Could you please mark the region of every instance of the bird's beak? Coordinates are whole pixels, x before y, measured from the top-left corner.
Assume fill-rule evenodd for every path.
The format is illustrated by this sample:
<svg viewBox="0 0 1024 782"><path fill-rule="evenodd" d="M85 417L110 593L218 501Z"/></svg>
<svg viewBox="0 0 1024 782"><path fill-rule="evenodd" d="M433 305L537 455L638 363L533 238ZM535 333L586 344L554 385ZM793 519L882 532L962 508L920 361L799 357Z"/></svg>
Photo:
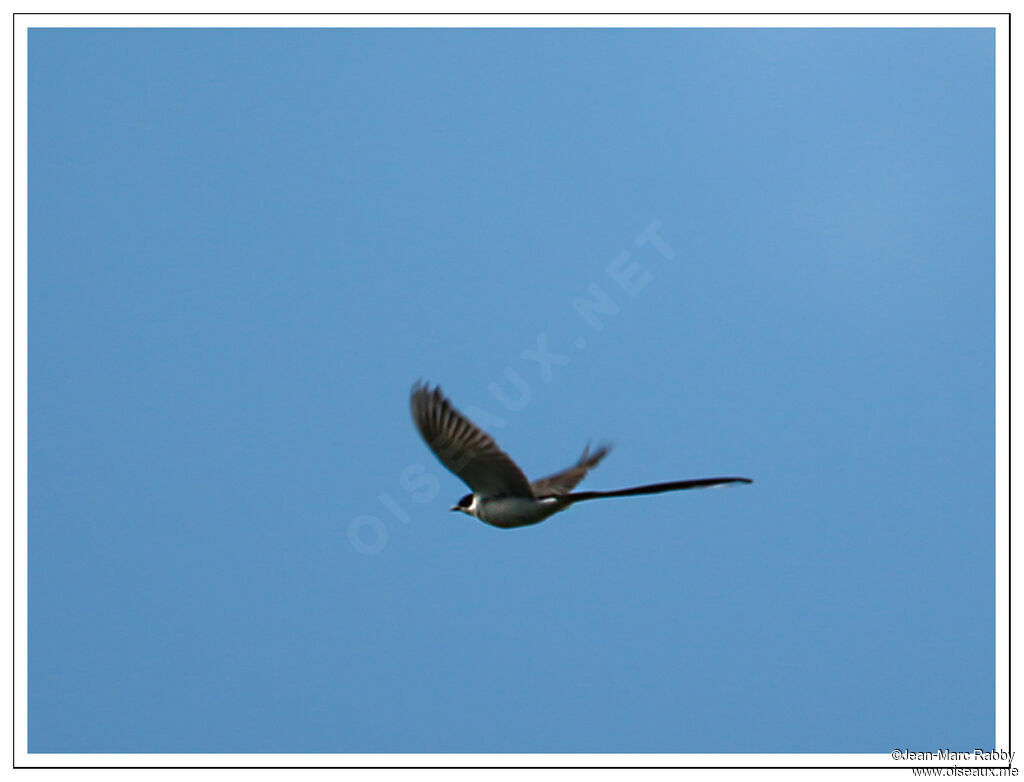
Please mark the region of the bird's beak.
<svg viewBox="0 0 1024 782"><path fill-rule="evenodd" d="M453 506L448 509L451 511L459 511L461 507L457 506Z"/></svg>

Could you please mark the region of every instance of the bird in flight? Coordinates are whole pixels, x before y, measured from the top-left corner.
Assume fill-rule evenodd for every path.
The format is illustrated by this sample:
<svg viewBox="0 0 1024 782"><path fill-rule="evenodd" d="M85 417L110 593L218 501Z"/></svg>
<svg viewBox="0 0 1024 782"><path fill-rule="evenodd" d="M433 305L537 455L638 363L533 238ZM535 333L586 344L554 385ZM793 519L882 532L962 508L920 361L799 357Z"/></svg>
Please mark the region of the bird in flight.
<svg viewBox="0 0 1024 782"><path fill-rule="evenodd" d="M677 490L715 487L741 483L750 484L752 479L740 477L703 478L653 484L612 491L572 492L576 485L608 454L609 446L603 445L592 451L588 446L574 466L531 483L515 462L502 451L491 437L454 408L438 387L432 388L418 381L412 388L411 399L412 417L422 437L440 461L473 490L449 510L463 512L495 527L510 528L536 524L578 502L592 499L662 493Z"/></svg>

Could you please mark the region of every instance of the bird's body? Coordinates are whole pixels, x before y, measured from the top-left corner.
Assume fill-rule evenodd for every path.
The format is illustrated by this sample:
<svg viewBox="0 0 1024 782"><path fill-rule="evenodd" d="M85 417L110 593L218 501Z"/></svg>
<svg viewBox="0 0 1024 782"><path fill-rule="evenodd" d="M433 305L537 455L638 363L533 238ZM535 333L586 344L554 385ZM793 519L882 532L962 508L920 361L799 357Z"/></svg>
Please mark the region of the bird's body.
<svg viewBox="0 0 1024 782"><path fill-rule="evenodd" d="M474 497L474 503L467 512L484 522L499 527L513 527L534 524L544 520L565 507L565 503L561 502L555 497L536 499L516 497L479 498Z"/></svg>
<svg viewBox="0 0 1024 782"><path fill-rule="evenodd" d="M735 477L695 479L648 485L613 491L571 492L574 487L608 454L609 446L601 446L593 451L586 448L577 463L567 469L530 483L516 464L497 445L494 440L453 407L436 386L433 390L418 382L412 389L411 408L414 421L424 440L442 463L474 490L450 509L463 512L495 527L510 528L535 524L578 502L592 499L650 494L676 490L722 486L738 483L751 483L751 479Z"/></svg>

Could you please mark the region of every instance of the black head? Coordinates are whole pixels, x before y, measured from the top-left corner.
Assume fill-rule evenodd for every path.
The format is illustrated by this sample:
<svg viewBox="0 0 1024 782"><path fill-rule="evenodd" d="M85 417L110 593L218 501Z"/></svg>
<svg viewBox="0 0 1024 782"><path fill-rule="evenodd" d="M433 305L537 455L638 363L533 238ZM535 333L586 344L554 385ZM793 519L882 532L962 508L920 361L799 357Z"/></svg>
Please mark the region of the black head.
<svg viewBox="0 0 1024 782"><path fill-rule="evenodd" d="M457 511L468 512L473 503L473 494L471 493L462 497L455 506L450 508L451 511Z"/></svg>

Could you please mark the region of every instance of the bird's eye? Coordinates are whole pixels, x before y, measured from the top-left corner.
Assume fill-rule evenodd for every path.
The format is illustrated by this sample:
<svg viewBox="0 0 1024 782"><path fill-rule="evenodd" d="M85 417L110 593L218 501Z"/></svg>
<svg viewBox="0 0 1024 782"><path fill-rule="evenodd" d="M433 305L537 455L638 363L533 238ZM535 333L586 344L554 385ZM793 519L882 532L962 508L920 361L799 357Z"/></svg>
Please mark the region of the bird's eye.
<svg viewBox="0 0 1024 782"><path fill-rule="evenodd" d="M459 500L458 506L460 507L467 508L471 506L473 494L467 494Z"/></svg>

